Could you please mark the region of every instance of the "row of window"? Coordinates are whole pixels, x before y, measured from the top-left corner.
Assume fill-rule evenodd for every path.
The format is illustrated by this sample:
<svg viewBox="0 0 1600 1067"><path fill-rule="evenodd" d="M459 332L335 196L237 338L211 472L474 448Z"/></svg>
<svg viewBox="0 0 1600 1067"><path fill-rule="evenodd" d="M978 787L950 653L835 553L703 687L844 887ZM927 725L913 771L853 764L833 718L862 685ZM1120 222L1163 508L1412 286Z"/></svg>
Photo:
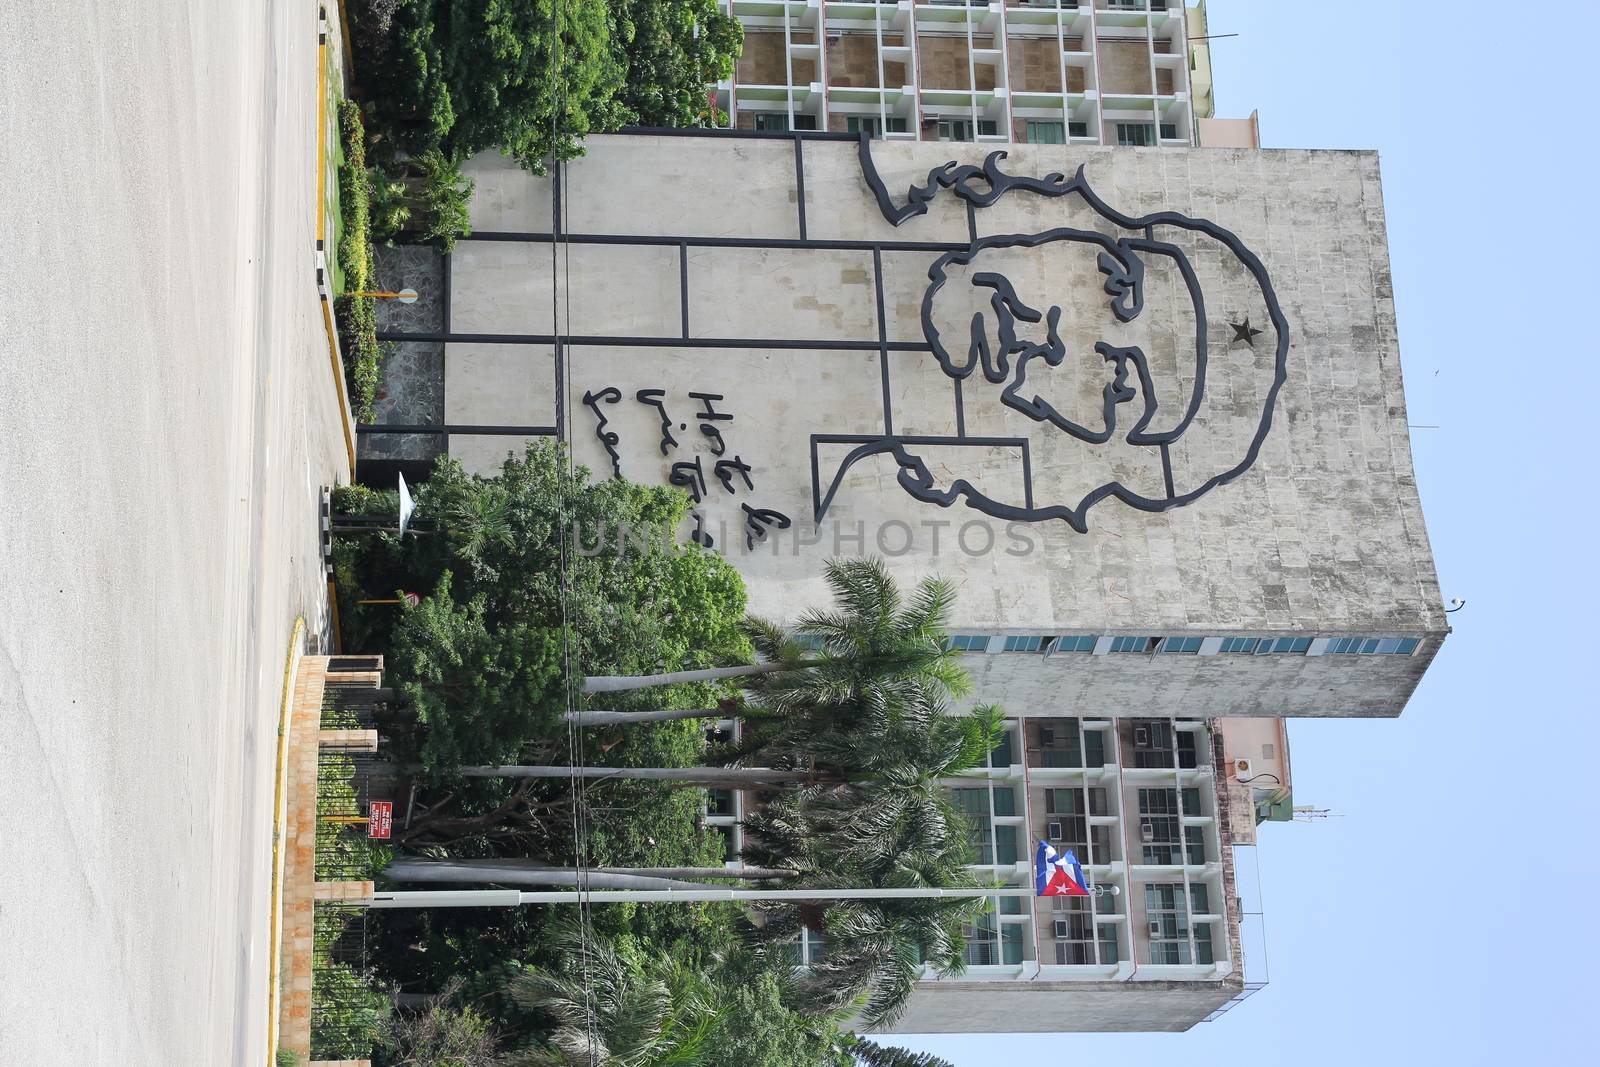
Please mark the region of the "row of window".
<svg viewBox="0 0 1600 1067"><path fill-rule="evenodd" d="M1087 121L1068 121L1028 120L1025 126L1025 141L1034 144L1065 144L1069 138L1086 138L1091 136ZM1178 138L1177 125L1169 123L1117 122L1115 126L1116 143L1121 146L1153 146L1157 139L1170 140ZM1000 131L997 120L981 119L977 120L949 118L936 120L937 140L971 142L978 136L998 136ZM756 112L752 118L755 130L772 132L813 131L818 129L816 116L796 113L791 124L789 114L781 112ZM904 134L909 132L907 118L898 116L846 116L846 132L865 133L874 138L880 138L886 133Z"/></svg>
<svg viewBox="0 0 1600 1067"><path fill-rule="evenodd" d="M1109 653L1149 653L1198 654L1206 638L1199 636L1120 635L1110 638ZM1218 654L1262 655L1275 654L1305 654L1311 649L1312 637L1263 637L1229 636L1220 639ZM1004 638L1003 652L1093 653L1101 635L1073 635L1056 637L1011 635ZM1412 656L1421 642L1415 638L1342 637L1330 639L1323 652L1330 654L1391 655ZM981 652L988 650L990 638L986 635L958 634L947 637L946 646L954 651Z"/></svg>

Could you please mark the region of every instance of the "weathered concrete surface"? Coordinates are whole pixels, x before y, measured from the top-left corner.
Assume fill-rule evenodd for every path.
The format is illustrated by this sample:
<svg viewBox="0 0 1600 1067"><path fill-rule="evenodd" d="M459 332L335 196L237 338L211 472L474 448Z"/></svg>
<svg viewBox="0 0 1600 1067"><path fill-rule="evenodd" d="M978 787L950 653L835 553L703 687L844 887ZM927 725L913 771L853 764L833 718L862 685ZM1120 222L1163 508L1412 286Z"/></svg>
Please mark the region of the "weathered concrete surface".
<svg viewBox="0 0 1600 1067"><path fill-rule="evenodd" d="M1371 153L1010 146L1002 169L1015 176L1083 172L1096 195L1127 217L1172 211L1231 230L1263 264L1288 325L1280 336L1263 285L1222 241L1165 220L1135 227L1093 210L1086 198L1011 193L969 218L949 191L897 229L886 221L868 190L853 142L804 141L805 236L858 246L796 245L801 231L793 139L622 136L594 138L568 170L563 202L573 243L554 256L549 241L461 241L453 263L450 324L458 334L520 335L537 344L446 345L446 415L452 424L549 425L557 407L543 334L569 336L566 408L576 457L603 477L612 466L600 433L615 435L622 476L647 482L703 480L704 527L747 577L752 610L779 618L827 600L821 562L835 555L881 554L904 581L940 572L960 588L952 631L965 634L1417 637L1416 656L971 656L983 697L1035 715L1397 715L1447 630L1411 463L1377 156ZM931 304L933 325L960 359L976 313L999 352L986 273L1002 273L1037 314L1057 306L1064 360L992 382L975 373L957 382L930 354L920 313L943 245L966 246L978 236L1069 231L1143 243L1140 313L1125 322L1112 313L1094 239L990 248L951 268ZM1188 504L1155 514L1106 495L1088 511L1086 533L1055 517L1025 524L914 499L901 484L906 462L878 453L849 466L821 526L811 522L813 502L856 446L887 434L948 439L962 432L982 442L914 444L934 491L956 493L963 484L1011 507L1075 506L1110 486L1154 501L1203 493ZM469 165L485 196L473 209L479 230L548 231L551 184L484 156ZM872 155L895 198L945 162L982 163L981 145L876 143ZM1009 404L1001 386L1090 430L1102 427L1115 369L1099 346L1143 352L1150 381L1127 374L1118 430L1096 444ZM743 505L781 512L792 524L746 553ZM487 471L518 441L452 438L452 455ZM1193 415L1170 448L1125 439L1141 410L1158 433ZM696 393L717 393L723 456L701 428ZM787 240L779 247L675 245L679 237ZM1256 439L1275 386L1279 344L1286 344L1285 372L1266 436ZM713 476L731 456L750 466L748 483ZM662 437L662 410L639 397L658 388L673 441ZM1041 328L1019 315L1017 335L1042 344ZM874 254L860 242L923 242Z"/></svg>
<svg viewBox="0 0 1600 1067"><path fill-rule="evenodd" d="M277 708L286 648L296 613L320 630L314 487L339 475L344 459L312 270L316 96L316 4L295 0L241 6L198 0L82 3L64 20L61 5L0 1L0 239L0 782L0 825L7 851L0 884L0 1064L232 1065L265 1063L269 853Z"/></svg>
<svg viewBox="0 0 1600 1067"><path fill-rule="evenodd" d="M1242 981L1228 979L1210 982L1172 981L1086 982L1037 981L1015 982L940 981L919 983L904 1014L891 1029L896 1033L1135 1032L1181 1032L1189 1029L1240 992Z"/></svg>

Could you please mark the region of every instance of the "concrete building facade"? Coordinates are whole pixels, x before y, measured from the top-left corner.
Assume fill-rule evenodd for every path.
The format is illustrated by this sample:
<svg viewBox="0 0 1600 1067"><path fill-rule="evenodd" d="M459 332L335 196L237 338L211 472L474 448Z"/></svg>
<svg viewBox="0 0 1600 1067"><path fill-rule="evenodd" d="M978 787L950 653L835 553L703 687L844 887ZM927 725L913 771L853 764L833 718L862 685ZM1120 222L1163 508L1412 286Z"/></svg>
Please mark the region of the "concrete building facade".
<svg viewBox="0 0 1600 1067"><path fill-rule="evenodd" d="M1371 153L1012 146L1009 158L987 160L999 180L1057 177L1047 193L1015 185L980 208L938 183L952 147L815 134L597 137L566 172L562 248L553 256L550 184L494 157L473 161L475 232L449 257L445 330L386 330L384 339L441 343L449 454L489 472L521 433L548 434L565 421L578 459L595 472L678 485L696 497L694 536L737 558L756 612L782 618L800 605L825 601L821 561L839 554L879 553L906 580L941 572L961 590L955 628L985 698L1028 709L1066 706L1089 716L1396 715L1447 631L1411 466L1376 159ZM972 148L966 188L982 199L984 151ZM558 394L554 341L561 334L564 367ZM892 226L882 208L911 212Z"/></svg>
<svg viewBox="0 0 1600 1067"><path fill-rule="evenodd" d="M1209 108L1209 60L1200 86L1191 85L1191 70L1199 61L1189 41L1195 19L1180 3L1150 0L724 0L718 6L739 19L745 31L744 51L733 77L715 86L715 98L736 129L859 132L890 139L1102 145L1189 146L1195 143L1195 88L1203 88Z"/></svg>

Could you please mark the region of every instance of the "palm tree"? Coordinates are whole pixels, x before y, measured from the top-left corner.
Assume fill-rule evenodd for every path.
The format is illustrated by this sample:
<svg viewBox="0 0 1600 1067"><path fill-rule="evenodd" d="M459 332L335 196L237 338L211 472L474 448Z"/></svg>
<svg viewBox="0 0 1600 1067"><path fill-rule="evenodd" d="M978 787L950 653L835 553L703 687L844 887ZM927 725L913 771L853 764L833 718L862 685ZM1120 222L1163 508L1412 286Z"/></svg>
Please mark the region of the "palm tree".
<svg viewBox="0 0 1600 1067"><path fill-rule="evenodd" d="M576 922L568 921L557 927L553 943L561 963L559 968L528 968L511 981L507 992L518 1006L548 1017L555 1025L548 1038L523 1051L514 1061L532 1067L640 1067L671 1062L692 1062L694 1049L704 1041L715 1014L713 999L704 975L669 959L648 970L629 968L605 939L594 936Z"/></svg>
<svg viewBox="0 0 1600 1067"><path fill-rule="evenodd" d="M865 781L805 787L774 798L746 818L745 858L769 866L796 865L806 872L794 884L843 884L886 888L976 886L966 866L971 860L970 825L939 782L980 764L997 739L1002 722L998 708L981 707L964 717L950 716L938 685L925 683L909 691L921 708L900 710L899 720L861 762ZM899 1016L926 964L943 974L960 973L966 962L962 928L986 906L982 900L877 900L759 904L766 921L753 934L768 947L795 939L803 927L825 935L830 950L796 986L815 1010L840 1011L865 998L861 1019L869 1026L883 1025Z"/></svg>
<svg viewBox="0 0 1600 1067"><path fill-rule="evenodd" d="M954 1067L950 1062L932 1053L915 1053L899 1046L885 1046L864 1038L858 1038L848 1049L860 1067Z"/></svg>
<svg viewBox="0 0 1600 1067"><path fill-rule="evenodd" d="M573 711L565 719L577 725L619 725L690 718L719 718L737 714L751 725L751 740L735 754L736 763L758 754L787 756L789 768L817 766L819 754L852 762L868 734L878 733L909 711L927 722L928 707L916 698L915 688L930 683L950 698L969 694L972 684L946 643L945 627L955 598L953 586L941 579L925 578L906 599L880 559L829 561L825 576L837 604L833 611L811 611L800 617L792 635L776 624L756 618L745 625L763 663L641 676L592 676L584 679L584 693L611 693L671 684L744 678L752 699L739 706L728 700L713 709L629 712L605 710ZM758 785L758 775L730 775L713 782L682 773L683 768L581 768L577 771L471 767L461 769L466 776L561 777L577 773L587 777L651 778L737 789ZM801 775L781 776L783 768L774 762L775 780L801 781Z"/></svg>

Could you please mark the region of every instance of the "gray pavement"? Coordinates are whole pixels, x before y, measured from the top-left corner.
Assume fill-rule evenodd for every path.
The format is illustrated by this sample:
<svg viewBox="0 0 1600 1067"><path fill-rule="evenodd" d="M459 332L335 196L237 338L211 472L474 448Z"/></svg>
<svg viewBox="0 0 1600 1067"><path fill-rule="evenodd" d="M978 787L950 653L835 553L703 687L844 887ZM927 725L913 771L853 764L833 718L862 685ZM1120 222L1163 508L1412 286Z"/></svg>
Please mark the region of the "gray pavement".
<svg viewBox="0 0 1600 1067"><path fill-rule="evenodd" d="M313 1L83 0L72 5L0 0L0 442L0 1065L265 1063L270 826L277 704L285 653L294 616L323 625L315 530L315 486L339 478L344 454L312 275L317 4Z"/></svg>

